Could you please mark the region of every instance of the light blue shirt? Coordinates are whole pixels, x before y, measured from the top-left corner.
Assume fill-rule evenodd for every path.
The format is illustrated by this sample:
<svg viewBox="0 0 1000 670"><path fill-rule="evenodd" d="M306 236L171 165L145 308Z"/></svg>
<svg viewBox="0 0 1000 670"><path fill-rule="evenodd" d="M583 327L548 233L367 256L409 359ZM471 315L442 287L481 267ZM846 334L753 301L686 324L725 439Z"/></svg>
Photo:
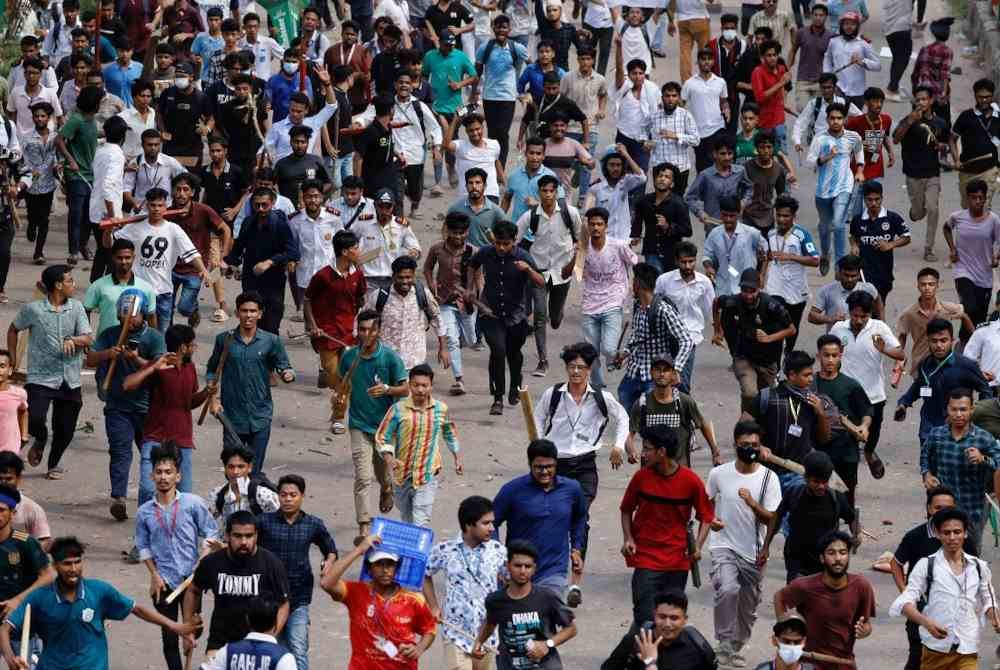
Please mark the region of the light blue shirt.
<svg viewBox="0 0 1000 670"><path fill-rule="evenodd" d="M482 61L488 43L484 43L476 52L476 62L484 65L482 78L484 83L483 100L506 101L515 101L517 97L517 91L516 70L514 62L516 53L518 62L524 64L528 59L528 53L526 47L518 42L509 39L504 46L494 43L488 62Z"/></svg>
<svg viewBox="0 0 1000 670"><path fill-rule="evenodd" d="M219 528L206 503L200 496L189 493L177 492L174 502L164 507L154 498L143 504L137 511L135 541L141 561L152 559L160 575L170 588L175 588L192 573L199 557L200 540L207 538L218 538Z"/></svg>
<svg viewBox="0 0 1000 670"><path fill-rule="evenodd" d="M207 77L209 70L209 62L212 55L224 47L224 41L221 35L217 37L212 37L206 32L198 34L193 41L190 50L191 55L201 55L202 63L200 77L200 81L207 82Z"/></svg>
<svg viewBox="0 0 1000 670"><path fill-rule="evenodd" d="M857 165L864 166L864 154L860 134L846 129L840 135L835 137L826 132L817 135L812 141L806 159L807 165L817 168L817 176L815 197L829 199L837 197L839 194L853 191L855 183L854 173L851 167L852 157ZM819 159L828 157L835 146L838 154L820 166Z"/></svg>
<svg viewBox="0 0 1000 670"><path fill-rule="evenodd" d="M131 89L133 83L141 77L143 70L143 65L135 61L131 61L128 67L123 68L117 61L104 66L105 87L107 91L121 98L130 108L133 104Z"/></svg>
<svg viewBox="0 0 1000 670"><path fill-rule="evenodd" d="M556 176L553 170L543 165L534 176L529 176L524 166L519 167L507 175L506 191L511 197L512 206L510 220L515 222L519 220L520 216L530 208L525 199L531 197L537 202L539 198L538 185L539 178L546 175ZM565 198L565 191L560 181L557 193L557 198Z"/></svg>
<svg viewBox="0 0 1000 670"><path fill-rule="evenodd" d="M82 303L74 299L70 299L60 307L54 307L46 297L24 305L18 313L12 324L16 330L29 330L27 383L40 385L53 389L59 389L64 382L72 389L81 387L81 370L83 359L83 347L77 347L72 355L66 355L63 350L64 338L91 334L92 330Z"/></svg>
<svg viewBox="0 0 1000 670"><path fill-rule="evenodd" d="M744 270L756 268L758 260L758 251L764 249L765 241L758 230L743 223L738 222L732 238L726 232L724 226L716 226L705 239L703 261L707 261L716 269L715 290L717 296L734 295L740 292L739 283L739 276Z"/></svg>

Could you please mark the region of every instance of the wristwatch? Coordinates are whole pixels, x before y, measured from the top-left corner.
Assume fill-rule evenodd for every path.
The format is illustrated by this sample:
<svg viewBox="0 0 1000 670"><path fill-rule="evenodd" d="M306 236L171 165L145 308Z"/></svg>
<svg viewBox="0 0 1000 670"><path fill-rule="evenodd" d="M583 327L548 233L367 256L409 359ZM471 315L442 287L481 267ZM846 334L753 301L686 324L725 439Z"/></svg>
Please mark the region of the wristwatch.
<svg viewBox="0 0 1000 670"><path fill-rule="evenodd" d="M647 668L651 666L656 667L657 661L657 657L651 656L646 658L642 659L643 666Z"/></svg>
<svg viewBox="0 0 1000 670"><path fill-rule="evenodd" d="M548 649L554 649L556 646L555 642L551 639L546 639L545 643Z"/></svg>

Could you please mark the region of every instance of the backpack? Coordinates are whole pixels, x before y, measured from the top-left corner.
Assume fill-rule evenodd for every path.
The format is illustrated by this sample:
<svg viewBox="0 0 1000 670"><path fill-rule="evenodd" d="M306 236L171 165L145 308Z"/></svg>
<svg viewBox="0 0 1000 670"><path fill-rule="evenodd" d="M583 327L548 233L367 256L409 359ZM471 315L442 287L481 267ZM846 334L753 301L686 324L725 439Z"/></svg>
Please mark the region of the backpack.
<svg viewBox="0 0 1000 670"><path fill-rule="evenodd" d="M483 53L481 61L477 60L475 64L476 71L478 76L482 77L485 68L485 64L489 61L493 50L496 45L496 39L489 39L486 44ZM519 54L514 46L510 46L513 64L515 70L526 61L521 60ZM507 44L510 44L509 39Z"/></svg>
<svg viewBox="0 0 1000 670"><path fill-rule="evenodd" d="M548 435L551 430L554 416L564 394L562 390L564 383L558 383L553 388L552 394L550 398L544 435ZM598 434L593 443L594 447L597 445L606 428L609 421L609 414L606 399L601 390L594 390L594 399L603 417L603 421L599 429Z"/></svg>
<svg viewBox="0 0 1000 670"><path fill-rule="evenodd" d="M823 406L823 411L830 427L831 431L845 431L846 429L842 423L839 409L829 396L816 392L815 386L811 388L812 392L819 397ZM766 412L770 397L774 387L766 387L760 390L757 400L757 410L762 417Z"/></svg>
<svg viewBox="0 0 1000 670"><path fill-rule="evenodd" d="M266 475L260 474L258 475L252 475L248 487L247 497L250 499L250 512L256 516L261 514L262 510L257 501L258 486L262 486L276 493L278 492L278 486L268 479ZM224 507L226 491L230 488L228 485L221 488L216 495L215 502L215 508L217 513L221 515Z"/></svg>
<svg viewBox="0 0 1000 670"><path fill-rule="evenodd" d="M688 431L688 444L680 445L689 455L694 443L695 437L694 422L690 414L687 412L685 404L680 399L680 391L675 389L676 396L674 402L677 404L678 412L680 416L680 425ZM638 424L640 431L647 426L646 420L647 414L647 398L652 396L652 392L641 394L637 402L639 407L639 419Z"/></svg>
<svg viewBox="0 0 1000 670"><path fill-rule="evenodd" d="M528 239L527 235L520 240L519 246L529 252L534 241L534 237L537 232L540 220L539 209L541 205L536 205L531 210L531 215L529 219L529 228L532 239ZM572 242L576 245L577 239L576 235L565 198L559 198L557 202L560 208L561 217L570 234Z"/></svg>
<svg viewBox="0 0 1000 670"><path fill-rule="evenodd" d="M429 307L426 286L420 279L415 280L413 289L416 295L418 306L425 316L428 323L425 329L429 329L430 323L434 317ZM389 296L389 292L380 289L375 304L375 311L381 316Z"/></svg>
<svg viewBox="0 0 1000 670"><path fill-rule="evenodd" d="M921 599L923 603L929 602L929 596L934 579L933 572L935 561L935 557L933 554L927 557L927 576L926 587ZM977 557L971 557L976 568L977 576L982 582L982 575L980 561ZM921 612L924 607L918 607ZM992 595L992 586L990 589Z"/></svg>

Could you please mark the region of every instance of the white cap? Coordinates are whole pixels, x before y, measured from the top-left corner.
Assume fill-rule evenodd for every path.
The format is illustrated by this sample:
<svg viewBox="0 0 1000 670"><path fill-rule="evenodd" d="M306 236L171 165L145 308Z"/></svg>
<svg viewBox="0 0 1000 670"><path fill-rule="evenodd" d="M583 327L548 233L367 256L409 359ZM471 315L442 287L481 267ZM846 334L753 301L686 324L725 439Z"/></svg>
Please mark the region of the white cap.
<svg viewBox="0 0 1000 670"><path fill-rule="evenodd" d="M367 559L368 563L375 563L384 560L390 560L396 563L400 562L397 554L382 550L375 550Z"/></svg>

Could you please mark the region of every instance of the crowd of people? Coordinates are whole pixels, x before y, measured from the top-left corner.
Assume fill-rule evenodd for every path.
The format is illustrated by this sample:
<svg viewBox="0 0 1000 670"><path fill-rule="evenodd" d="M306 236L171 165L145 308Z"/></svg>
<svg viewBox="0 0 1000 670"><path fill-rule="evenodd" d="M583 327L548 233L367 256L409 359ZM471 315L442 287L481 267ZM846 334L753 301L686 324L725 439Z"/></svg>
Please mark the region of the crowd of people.
<svg viewBox="0 0 1000 670"><path fill-rule="evenodd" d="M632 625L600 667L604 670L745 668L773 540L780 534L787 585L774 595L773 653L757 670L829 670L854 664L855 644L873 632L875 589L849 565L863 538L859 468L880 481L888 468L878 453L890 390L898 388L892 420L920 402L919 462L928 516L879 564L900 590L888 614L906 619L907 670L964 670L977 667L983 620L1000 629L983 536L1000 491L1000 309L992 278L1000 261L1000 218L990 210L1000 176L1000 111L991 79L974 82L975 105L952 118L950 18L933 21L904 88L924 0L885 0L881 18L892 62L884 90L868 80L883 66L863 28L869 16L864 0L791 1L792 16L773 0L744 1L713 30L705 0L674 0L666 7L514 0L360 0L312 5L281 22L253 2L101 2L83 13L78 0L33 0L5 87L0 225L0 304L23 206L39 276L36 296L16 311L0 356L0 651L10 669L109 668L106 622L134 615L161 628L165 667L187 669L202 637L205 669L308 669L313 546L321 552L320 589L349 610L352 669L415 668L440 634L447 669L560 669L559 649L579 633L573 610L584 602L592 510L604 457L613 469L637 466L620 501L621 555L631 571ZM42 505L19 491L26 466L62 480L81 413L85 370L93 369L107 437L110 516L125 523L134 449L139 454L134 543L124 560L148 569L150 607L85 574L85 546L71 534L53 537ZM329 431L351 445L356 534L339 548L322 518L302 509L308 482L292 468L275 483L266 474L275 410L272 388L298 379L285 348L287 339L308 339L316 355L318 387L329 390ZM477 433L435 396L435 368L446 371L449 397L472 393L463 358L488 349L489 416L521 404L528 434L527 473L504 483L494 497L452 498L441 484L445 448L458 476ZM412 559L374 532L377 514L428 527L439 495L457 511L459 533L429 549L424 573L403 587ZM742 416L720 433L695 395L698 353L710 345L728 349ZM925 224L916 300L889 325L895 250L911 243L911 224ZM210 483L193 465L195 412L219 421L224 479ZM688 624L687 582L699 586L702 552L710 560L714 634ZM581 303L579 341L554 353L547 337L563 325L574 283ZM218 328L201 382L197 338L205 285ZM53 264L49 227L59 192L67 211L67 262ZM962 205L941 226L947 264L938 259L941 186L955 171ZM900 162L910 211L886 209L884 178ZM533 400L526 391L524 346L535 344L534 378L559 378ZM448 199L445 213L418 235L425 195ZM664 39L678 35L680 79L667 81ZM814 198L799 198L795 164L817 172ZM702 440L713 466L705 479L691 467ZM814 342L799 337L803 317L826 331ZM75 268L90 262L89 284L80 299ZM893 117L885 101L913 103L911 112ZM303 333L281 336L281 322L302 323ZM950 279L960 302L937 298ZM809 279L834 274L813 296ZM201 616L206 591L214 600L207 622ZM364 580L344 578L360 562Z"/></svg>

